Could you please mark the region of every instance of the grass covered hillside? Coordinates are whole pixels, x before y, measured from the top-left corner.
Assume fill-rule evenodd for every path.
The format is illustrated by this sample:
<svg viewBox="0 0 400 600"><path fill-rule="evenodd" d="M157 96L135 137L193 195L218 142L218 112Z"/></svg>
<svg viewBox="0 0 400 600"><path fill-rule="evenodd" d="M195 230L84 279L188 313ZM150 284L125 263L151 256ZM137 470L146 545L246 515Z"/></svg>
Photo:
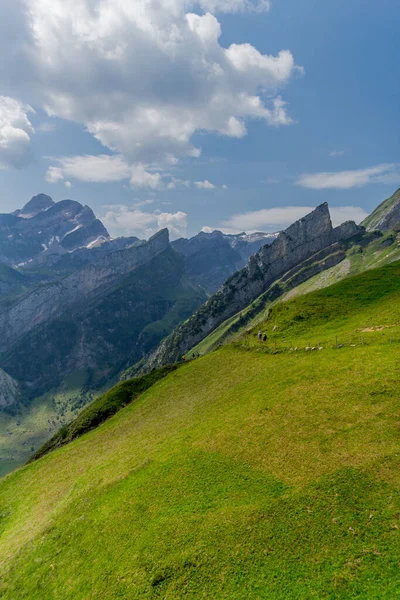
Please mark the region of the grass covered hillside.
<svg viewBox="0 0 400 600"><path fill-rule="evenodd" d="M329 266L329 259L336 257L334 254L313 263L314 257L308 261L309 265L292 278L285 277L275 283L263 294L244 310L227 320L190 351L189 355L196 354L204 354L224 343L231 342L238 338L246 328L257 327L271 308L278 303L319 290L326 288L345 279L369 270L374 270L400 260L400 235L392 230L383 234L373 232L360 244L351 245L341 257L339 262L333 266ZM303 283L298 282L305 271L305 275ZM318 267L323 267L318 273ZM312 275L315 270L316 274Z"/></svg>
<svg viewBox="0 0 400 600"><path fill-rule="evenodd" d="M380 600L397 598L400 584L400 432L400 337L397 329L400 322L400 265L393 264L275 307L262 325L273 343L260 344L254 330L239 341L173 371L99 427L0 481L0 597L9 600L82 600L211 598L289 600L366 598ZM340 349L327 343L322 351L284 351L289 341L300 348L309 335L329 341L338 334L347 342ZM352 336L364 336L364 343L349 344Z"/></svg>

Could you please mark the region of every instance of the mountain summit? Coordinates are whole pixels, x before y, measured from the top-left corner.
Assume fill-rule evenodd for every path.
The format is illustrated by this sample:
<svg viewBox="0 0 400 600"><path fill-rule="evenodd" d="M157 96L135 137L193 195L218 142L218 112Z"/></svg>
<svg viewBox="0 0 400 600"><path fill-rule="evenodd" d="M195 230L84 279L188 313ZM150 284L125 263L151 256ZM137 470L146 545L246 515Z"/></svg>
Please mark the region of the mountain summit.
<svg viewBox="0 0 400 600"><path fill-rule="evenodd" d="M4 263L10 266L23 266L28 263L44 262L50 254L62 255L73 250L110 239L108 231L89 207L68 199L55 203L50 196L43 194L37 194L23 208L10 215L6 214L0 214L0 263Z"/></svg>

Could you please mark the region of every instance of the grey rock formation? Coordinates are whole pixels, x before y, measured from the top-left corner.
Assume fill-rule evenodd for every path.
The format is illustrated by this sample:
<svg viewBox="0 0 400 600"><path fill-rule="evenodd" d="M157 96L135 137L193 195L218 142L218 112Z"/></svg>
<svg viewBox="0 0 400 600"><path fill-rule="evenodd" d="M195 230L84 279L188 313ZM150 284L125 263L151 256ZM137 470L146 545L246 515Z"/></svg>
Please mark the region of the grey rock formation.
<svg viewBox="0 0 400 600"><path fill-rule="evenodd" d="M257 254L250 258L247 265L228 279L222 287L187 321L180 326L162 343L158 349L147 361L146 370L178 360L224 321L245 308L265 291L271 284L293 268L323 249L343 240L362 234L365 230L352 222L348 222L334 229L331 222L328 206L325 202L309 214L292 225L278 236L271 245L262 247Z"/></svg>
<svg viewBox="0 0 400 600"><path fill-rule="evenodd" d="M74 305L81 303L87 303L100 294L104 294L130 273L169 247L169 231L165 229L156 234L148 242L106 255L100 260L87 266L65 278L33 290L10 307L3 309L0 313L0 352L4 353L23 336L42 323L50 321Z"/></svg>
<svg viewBox="0 0 400 600"><path fill-rule="evenodd" d="M363 223L368 231L376 230L385 231L397 228L400 224L400 188L393 195L378 206L373 212Z"/></svg>
<svg viewBox="0 0 400 600"><path fill-rule="evenodd" d="M0 368L0 409L7 408L17 403L20 397L19 384L3 370Z"/></svg>

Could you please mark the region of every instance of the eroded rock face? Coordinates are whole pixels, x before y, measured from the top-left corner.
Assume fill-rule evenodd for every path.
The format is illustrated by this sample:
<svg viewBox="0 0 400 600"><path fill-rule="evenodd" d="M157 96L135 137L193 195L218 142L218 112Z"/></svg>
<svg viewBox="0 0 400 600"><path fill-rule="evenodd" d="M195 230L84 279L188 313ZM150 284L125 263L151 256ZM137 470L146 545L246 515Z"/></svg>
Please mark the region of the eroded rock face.
<svg viewBox="0 0 400 600"><path fill-rule="evenodd" d="M398 228L400 224L400 189L398 189L392 196L385 200L364 220L362 224L368 231L372 231L376 230L385 231Z"/></svg>
<svg viewBox="0 0 400 600"><path fill-rule="evenodd" d="M19 386L18 383L3 370L0 367L0 408L2 409L7 408L15 404L18 400L20 396Z"/></svg>
<svg viewBox="0 0 400 600"><path fill-rule="evenodd" d="M197 344L227 319L245 308L265 291L271 284L293 268L323 249L339 241L345 240L364 232L364 228L358 226L352 222L348 222L336 228L332 227L328 206L326 202L279 234L271 245L263 246L258 253L251 257L245 267L230 277L220 289L190 319L175 330L160 346L154 355L149 358L146 369L176 361Z"/></svg>
<svg viewBox="0 0 400 600"><path fill-rule="evenodd" d="M50 321L75 305L82 303L87 303L94 299L97 295L104 294L133 271L165 250L169 245L169 231L165 229L156 234L148 242L119 251L107 255L95 263L90 264L66 278L35 289L10 307L3 310L0 314L0 352L4 353L22 337L44 322Z"/></svg>

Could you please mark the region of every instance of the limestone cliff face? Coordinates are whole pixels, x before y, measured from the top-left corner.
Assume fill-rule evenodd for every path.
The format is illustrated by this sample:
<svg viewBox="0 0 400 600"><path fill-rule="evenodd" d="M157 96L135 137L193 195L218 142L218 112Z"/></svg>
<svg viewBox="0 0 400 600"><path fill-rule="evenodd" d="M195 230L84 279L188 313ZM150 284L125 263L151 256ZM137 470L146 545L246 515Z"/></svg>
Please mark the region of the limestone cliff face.
<svg viewBox="0 0 400 600"><path fill-rule="evenodd" d="M169 246L169 231L165 229L156 234L148 242L109 254L97 262L93 263L65 278L34 290L0 313L0 353L6 352L25 335L44 322L48 322L72 307L80 304L89 302L98 296L106 293L137 268L149 261L163 251Z"/></svg>
<svg viewBox="0 0 400 600"><path fill-rule="evenodd" d="M400 189L398 189L392 196L380 204L365 220L363 224L368 231L376 230L385 231L398 227L400 223Z"/></svg>
<svg viewBox="0 0 400 600"><path fill-rule="evenodd" d="M161 365L178 360L223 322L233 315L242 310L265 291L271 284L293 268L323 249L337 242L345 240L363 232L363 228L352 222L348 222L336 228L332 227L328 206L326 203L316 208L313 212L296 222L278 236L271 245L263 246L256 255L250 258L246 266L228 279L225 283L193 316L174 331L148 360L146 364L146 370Z"/></svg>

